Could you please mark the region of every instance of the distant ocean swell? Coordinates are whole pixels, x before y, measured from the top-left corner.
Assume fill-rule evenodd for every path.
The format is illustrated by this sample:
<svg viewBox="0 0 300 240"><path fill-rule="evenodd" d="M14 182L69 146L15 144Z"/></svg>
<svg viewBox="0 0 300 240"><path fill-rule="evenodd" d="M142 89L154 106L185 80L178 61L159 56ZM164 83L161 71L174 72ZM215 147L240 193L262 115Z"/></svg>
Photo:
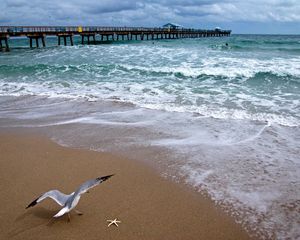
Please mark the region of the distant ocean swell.
<svg viewBox="0 0 300 240"><path fill-rule="evenodd" d="M280 76L288 76L300 78L300 58L289 58L287 62L285 58L274 58L270 60L246 59L223 57L209 57L196 63L182 63L169 66L149 66L141 64L136 64L132 65L126 64L67 64L43 64L42 62L37 64L31 64L5 65L5 63L0 66L0 73L3 79L9 76L28 75L38 76L44 73L47 74L59 74L68 73L75 74L79 73L86 74L109 74L119 70L121 74L130 72L148 76L155 74L181 74L186 77L197 77L202 75L215 76L221 76L230 78L237 77L252 77L256 74L261 73L271 73Z"/></svg>

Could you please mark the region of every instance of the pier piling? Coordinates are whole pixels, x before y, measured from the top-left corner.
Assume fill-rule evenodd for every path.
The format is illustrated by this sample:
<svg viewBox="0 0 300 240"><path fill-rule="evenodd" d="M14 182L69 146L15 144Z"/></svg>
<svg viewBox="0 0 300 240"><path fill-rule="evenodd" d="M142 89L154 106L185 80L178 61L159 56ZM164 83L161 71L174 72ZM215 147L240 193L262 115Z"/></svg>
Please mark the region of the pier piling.
<svg viewBox="0 0 300 240"><path fill-rule="evenodd" d="M9 36L5 35L0 35L0 50L10 51L9 50L9 45L8 40ZM3 44L2 42L3 40Z"/></svg>
<svg viewBox="0 0 300 240"><path fill-rule="evenodd" d="M5 42L6 50L9 51L9 49L8 38L5 38Z"/></svg>
<svg viewBox="0 0 300 240"><path fill-rule="evenodd" d="M61 38L63 38L64 44L64 46L67 46L67 40L69 37L70 41L70 45L73 46L73 34L67 33L60 33L62 34L57 34L58 40L58 45L61 45Z"/></svg>
<svg viewBox="0 0 300 240"><path fill-rule="evenodd" d="M45 39L45 35L35 34L31 34L33 35L27 35L27 39L28 37L29 39L30 48L33 48L33 40L35 40L36 47L39 48L39 39L43 40L42 41L42 46L44 47L46 46Z"/></svg>
<svg viewBox="0 0 300 240"><path fill-rule="evenodd" d="M42 39L42 43L43 47L46 47L45 39L44 35L41 39Z"/></svg>
<svg viewBox="0 0 300 240"><path fill-rule="evenodd" d="M85 38L87 38L87 43L89 44L91 43L90 38L91 36L93 40L94 45L96 42L95 33L83 33L79 35L81 35L81 44L84 45Z"/></svg>

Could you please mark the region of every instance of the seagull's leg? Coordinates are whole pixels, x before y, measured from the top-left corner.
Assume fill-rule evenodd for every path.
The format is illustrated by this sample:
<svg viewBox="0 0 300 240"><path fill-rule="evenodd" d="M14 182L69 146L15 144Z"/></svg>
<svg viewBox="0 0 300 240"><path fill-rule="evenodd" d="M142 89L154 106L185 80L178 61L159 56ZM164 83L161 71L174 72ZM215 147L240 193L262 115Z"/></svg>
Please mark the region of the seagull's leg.
<svg viewBox="0 0 300 240"><path fill-rule="evenodd" d="M54 221L54 218L51 218L47 224L47 225L51 225Z"/></svg>
<svg viewBox="0 0 300 240"><path fill-rule="evenodd" d="M68 222L72 221L71 220L70 213L67 213L68 217Z"/></svg>
<svg viewBox="0 0 300 240"><path fill-rule="evenodd" d="M82 212L75 209L75 212L79 215L83 215L83 213Z"/></svg>

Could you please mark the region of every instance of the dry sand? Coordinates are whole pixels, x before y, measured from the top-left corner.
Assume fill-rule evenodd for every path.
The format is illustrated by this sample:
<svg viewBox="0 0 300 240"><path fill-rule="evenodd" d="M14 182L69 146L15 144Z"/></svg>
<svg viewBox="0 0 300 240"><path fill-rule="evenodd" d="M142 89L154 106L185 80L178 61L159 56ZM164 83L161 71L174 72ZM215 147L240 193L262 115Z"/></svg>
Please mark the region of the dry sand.
<svg viewBox="0 0 300 240"><path fill-rule="evenodd" d="M205 239L249 239L247 233L237 224L216 207L212 202L185 188L162 178L152 169L139 162L129 160L108 154L62 147L52 142L47 138L30 134L0 133L0 239L39 239L87 239L131 239L171 240L178 239ZM51 222L50 218L61 208L49 199L27 210L24 209L31 201L46 190L57 189L67 193L74 191L82 182L95 177L107 175L113 173L117 174L107 181L96 187L87 194L83 195L77 207L85 215L79 216L74 213L71 214L71 223L67 222L66 216ZM117 218L122 222L118 227L112 226L108 228L106 220Z"/></svg>

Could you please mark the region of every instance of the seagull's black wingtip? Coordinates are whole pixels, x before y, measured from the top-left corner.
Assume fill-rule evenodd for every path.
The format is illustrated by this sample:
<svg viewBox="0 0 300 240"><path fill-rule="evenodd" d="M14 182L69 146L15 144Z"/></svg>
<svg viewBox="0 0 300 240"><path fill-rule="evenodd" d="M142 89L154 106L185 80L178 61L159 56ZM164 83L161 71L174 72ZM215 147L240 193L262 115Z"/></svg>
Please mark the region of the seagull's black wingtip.
<svg viewBox="0 0 300 240"><path fill-rule="evenodd" d="M115 175L116 174L113 174L109 175L97 178L97 180L105 181L111 177Z"/></svg>
<svg viewBox="0 0 300 240"><path fill-rule="evenodd" d="M40 198L38 198L36 199L29 204L25 209L29 209L27 208L32 207L36 205L37 204L37 200Z"/></svg>

